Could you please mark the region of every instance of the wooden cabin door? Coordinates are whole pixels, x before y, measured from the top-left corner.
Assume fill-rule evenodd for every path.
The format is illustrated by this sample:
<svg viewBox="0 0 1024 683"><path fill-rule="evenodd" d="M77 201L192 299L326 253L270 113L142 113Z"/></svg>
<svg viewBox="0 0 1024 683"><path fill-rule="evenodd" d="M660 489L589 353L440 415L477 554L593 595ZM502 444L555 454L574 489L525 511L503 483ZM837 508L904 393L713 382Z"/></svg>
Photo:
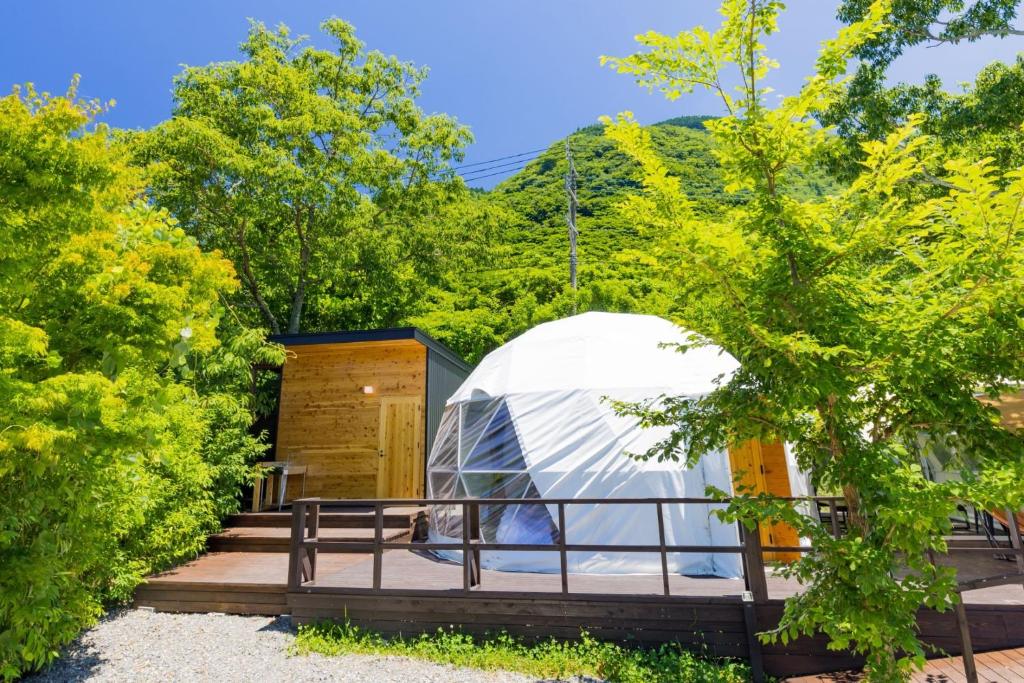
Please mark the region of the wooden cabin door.
<svg viewBox="0 0 1024 683"><path fill-rule="evenodd" d="M377 498L417 498L424 496L424 426L423 401L418 397L385 397L381 399L380 414L377 490Z"/></svg>
<svg viewBox="0 0 1024 683"><path fill-rule="evenodd" d="M763 443L757 440L750 440L729 448L730 463L733 479L734 490L744 487L752 488L754 494L765 492L781 497L792 496L783 443L777 441L768 443ZM792 547L799 545L799 538L795 529L785 523L775 523L768 525L761 525L760 532L762 544L767 545ZM786 562L798 560L800 554L792 552L764 552L765 559Z"/></svg>

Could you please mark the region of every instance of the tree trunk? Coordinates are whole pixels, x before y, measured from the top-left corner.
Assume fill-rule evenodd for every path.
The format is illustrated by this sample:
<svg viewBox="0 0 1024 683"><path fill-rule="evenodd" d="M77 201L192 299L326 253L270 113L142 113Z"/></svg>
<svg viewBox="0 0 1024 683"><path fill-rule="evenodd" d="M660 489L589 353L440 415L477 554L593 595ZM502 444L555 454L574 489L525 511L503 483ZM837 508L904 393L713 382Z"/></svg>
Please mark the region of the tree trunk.
<svg viewBox="0 0 1024 683"><path fill-rule="evenodd" d="M308 278L309 265L311 254L310 237L313 230L314 212L313 207L309 207L305 229L303 227L301 210L297 208L295 214L295 229L300 245L299 271L296 283L296 287L292 295L292 302L289 316L288 333L295 334L300 331L301 320L309 277Z"/></svg>
<svg viewBox="0 0 1024 683"><path fill-rule="evenodd" d="M847 517L849 526L859 529L863 535L867 535L868 527L867 520L861 515L860 506L859 493L853 485L843 485L843 493L846 503L848 512Z"/></svg>
<svg viewBox="0 0 1024 683"><path fill-rule="evenodd" d="M304 307L305 291L306 287L305 278L301 277L293 294L287 330L289 334L297 334L300 330L301 315Z"/></svg>
<svg viewBox="0 0 1024 683"><path fill-rule="evenodd" d="M247 220L243 219L237 231L237 240L240 250L241 278L254 300L263 317L269 325L273 334L281 334L280 326L260 291L258 283L252 271L246 238Z"/></svg>

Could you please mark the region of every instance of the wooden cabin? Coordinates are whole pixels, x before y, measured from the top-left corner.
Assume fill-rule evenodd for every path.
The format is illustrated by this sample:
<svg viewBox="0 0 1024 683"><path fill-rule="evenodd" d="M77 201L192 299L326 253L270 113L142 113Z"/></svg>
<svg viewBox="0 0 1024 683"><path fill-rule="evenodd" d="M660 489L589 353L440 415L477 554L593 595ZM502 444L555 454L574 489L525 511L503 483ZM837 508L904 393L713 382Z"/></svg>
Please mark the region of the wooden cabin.
<svg viewBox="0 0 1024 683"><path fill-rule="evenodd" d="M285 346L287 357L282 370L275 441L275 459L305 471L304 481L292 476L287 483L287 501L302 495L345 499L424 497L425 464L447 400L469 374L470 368L455 352L413 327L379 330L280 335L271 338Z"/></svg>

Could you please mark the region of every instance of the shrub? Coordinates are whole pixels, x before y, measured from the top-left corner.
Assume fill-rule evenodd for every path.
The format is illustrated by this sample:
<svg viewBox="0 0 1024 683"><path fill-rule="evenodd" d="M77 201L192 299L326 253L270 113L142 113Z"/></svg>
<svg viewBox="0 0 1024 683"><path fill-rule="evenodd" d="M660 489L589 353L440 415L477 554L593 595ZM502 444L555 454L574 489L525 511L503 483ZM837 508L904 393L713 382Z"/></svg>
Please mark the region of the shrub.
<svg viewBox="0 0 1024 683"><path fill-rule="evenodd" d="M100 107L68 97L41 96L29 88L0 99L0 359L0 678L13 679L50 661L64 644L99 616L105 601L127 599L145 574L198 553L221 516L234 509L234 494L263 446L247 433L251 420L247 392L251 362L278 359L280 351L263 343L261 334L225 321L224 295L236 287L232 266L218 255L205 253L164 213L140 201L140 178L120 161L127 156L105 127L93 124Z"/></svg>

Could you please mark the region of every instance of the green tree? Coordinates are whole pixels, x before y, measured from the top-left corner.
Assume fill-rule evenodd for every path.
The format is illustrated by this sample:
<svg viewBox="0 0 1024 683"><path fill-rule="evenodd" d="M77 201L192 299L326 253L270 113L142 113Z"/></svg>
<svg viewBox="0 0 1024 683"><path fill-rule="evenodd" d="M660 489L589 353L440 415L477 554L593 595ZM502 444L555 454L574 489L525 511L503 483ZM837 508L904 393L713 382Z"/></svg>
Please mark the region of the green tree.
<svg viewBox="0 0 1024 683"><path fill-rule="evenodd" d="M1024 200L1024 171L996 172L988 162L949 158L943 162L948 187L940 194L913 181L936 162L916 117L881 141L867 143L864 166L848 187L823 198L801 198L793 191L800 172L818 166L842 142L813 119L843 95L843 72L853 51L884 29L887 3L875 2L866 16L823 45L814 74L798 94L769 107L763 81L776 64L766 53L761 39L774 32L781 3L770 0L725 0L722 26L714 33L700 27L670 37L653 32L639 36L642 52L605 61L673 100L700 86L718 94L730 115L708 123L729 191L751 193L751 200L716 217L701 216L650 145L650 135L626 114L608 123L608 135L641 164L644 189L622 206L627 216L659 238L658 260L675 275L677 320L697 334L692 343L717 343L741 362L741 370L703 399L668 398L662 406L632 406L651 423L674 425L673 436L649 455L694 463L706 452L750 437L779 438L794 444L798 462L819 489L841 491L851 512L850 532L839 540L784 501L741 494L728 508L729 519L786 519L817 548L783 571L801 580L805 590L787 602L780 626L766 637L783 639L823 631L837 648L851 648L867 657L869 674L876 680L897 680L923 661L924 650L916 638L915 613L921 605L947 610L956 600L954 570L931 565L928 552L942 553L958 500L986 509L1024 503L1024 442L1000 426L995 410L975 398L979 391L994 397L1012 391L1022 375L1024 246L1019 208ZM922 444L941 444L955 454L946 463L962 480L932 483L919 465Z"/></svg>
<svg viewBox="0 0 1024 683"><path fill-rule="evenodd" d="M112 600L125 600L145 574L201 552L222 516L235 509L238 486L251 476L251 461L266 448L247 432L252 421L247 393L252 362L281 360L281 352L265 345L262 334L235 324L221 301L238 287L229 261L205 252L164 212L139 201L143 187L138 174L123 165L127 152L95 118L101 108L69 96L52 98L28 88L0 99L0 408L0 679L11 679L45 664Z"/></svg>
<svg viewBox="0 0 1024 683"><path fill-rule="evenodd" d="M463 187L448 167L471 138L467 129L445 115L425 115L414 102L427 70L374 51L365 51L352 26L337 18L322 23L322 30L337 44L334 50L314 49L282 26L273 31L255 22L241 48L245 60L188 68L174 80L174 116L142 136L139 160L149 163L151 194L157 204L167 208L204 247L220 249L233 260L244 287L248 305L257 310L260 322L276 333L313 327L392 324L444 264L453 240L431 220Z"/></svg>
<svg viewBox="0 0 1024 683"><path fill-rule="evenodd" d="M856 175L858 162L863 159L862 142L881 139L906 122L909 115L924 112L934 124L928 132L941 138L947 134L954 138L974 133L982 127L989 136L999 130L1003 138L1012 137L1011 145L1020 147L1020 122L1012 123L1005 119L1021 109L1021 100L1014 101L1005 108L975 106L969 120L957 114L957 102L971 98L951 96L944 91L942 81L932 73L919 85L905 84L887 87L886 76L890 65L908 48L920 45L965 44L987 37L1010 38L1024 35L1015 23L1021 2L1016 0L892 0L884 28L852 51L859 63L848 89L818 116L824 124L833 126L849 143L832 158L832 166L846 176ZM871 5L871 0L844 0L838 10L838 18L848 24L863 20ZM990 92L993 104L1010 90L992 82L999 68L997 63L978 76L976 91L994 87L1000 92ZM989 114L983 121L978 115Z"/></svg>

